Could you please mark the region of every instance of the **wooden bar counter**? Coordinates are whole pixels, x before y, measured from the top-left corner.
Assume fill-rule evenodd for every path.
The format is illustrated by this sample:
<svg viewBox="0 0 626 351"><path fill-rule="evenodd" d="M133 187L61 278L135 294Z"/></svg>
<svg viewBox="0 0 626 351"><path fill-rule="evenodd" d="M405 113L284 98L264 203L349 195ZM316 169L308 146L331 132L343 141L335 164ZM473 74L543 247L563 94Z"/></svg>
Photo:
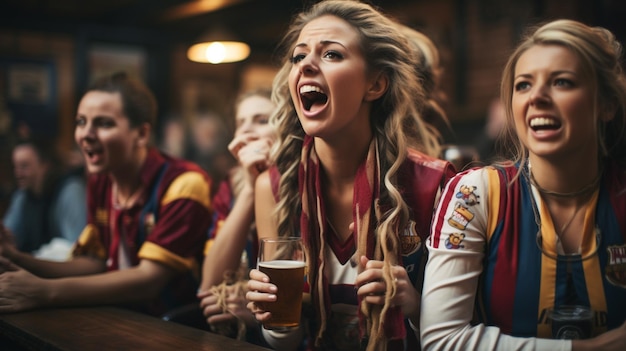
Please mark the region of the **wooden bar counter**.
<svg viewBox="0 0 626 351"><path fill-rule="evenodd" d="M267 349L245 342L238 341L219 335L123 309L111 307L88 307L86 308L70 308L46 309L9 314L0 314L0 350L6 351L21 350L85 351L94 350L192 350L225 351L231 350L244 351L259 351Z"/></svg>

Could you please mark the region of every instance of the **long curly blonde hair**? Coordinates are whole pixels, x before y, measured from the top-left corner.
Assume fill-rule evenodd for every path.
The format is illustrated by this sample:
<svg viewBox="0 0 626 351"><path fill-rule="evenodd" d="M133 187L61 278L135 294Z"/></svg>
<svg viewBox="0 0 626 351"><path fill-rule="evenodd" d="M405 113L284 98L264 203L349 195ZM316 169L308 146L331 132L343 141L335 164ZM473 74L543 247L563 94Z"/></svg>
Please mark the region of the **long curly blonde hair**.
<svg viewBox="0 0 626 351"><path fill-rule="evenodd" d="M303 27L311 21L325 15L331 15L344 20L359 32L361 49L369 71L385 73L390 84L384 95L373 103L369 121L374 136L377 140L380 168L380 194L381 208L390 209L382 213L377 213L376 240L381 248L381 258L384 262L383 275L391 293L387 293L385 303L379 316L370 322L368 349L385 349L386 343L382 329L385 314L395 293L395 283L391 275L391 267L398 264L398 231L407 225L409 218L409 209L398 188L397 173L407 156L407 149L411 147L435 158L439 153L438 136L419 115L426 103L425 92L414 72L418 58L406 36L399 32L397 22L370 5L351 0L330 0L320 2L294 18L279 46L283 64L274 79L272 97L277 109L270 119L278 131L278 139L274 146L273 161L281 175L279 186L279 201L277 206L278 236L285 236L299 232L298 228L302 207L298 184L298 172L305 133L300 123L289 91L288 76L292 66L290 54Z"/></svg>

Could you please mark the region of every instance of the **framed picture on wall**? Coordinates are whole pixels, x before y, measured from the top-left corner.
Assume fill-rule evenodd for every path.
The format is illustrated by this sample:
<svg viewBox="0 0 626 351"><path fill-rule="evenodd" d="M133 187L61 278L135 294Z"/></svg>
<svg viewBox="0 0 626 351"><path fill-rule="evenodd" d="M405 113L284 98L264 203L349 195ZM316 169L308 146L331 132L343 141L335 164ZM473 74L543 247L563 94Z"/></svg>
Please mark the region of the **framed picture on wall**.
<svg viewBox="0 0 626 351"><path fill-rule="evenodd" d="M7 69L8 91L8 103L33 104L44 105L50 101L51 93L52 74L50 68L46 65L31 63L16 63L8 65Z"/></svg>
<svg viewBox="0 0 626 351"><path fill-rule="evenodd" d="M55 64L50 60L4 58L0 57L0 69L3 82L0 94L1 109L4 111L1 124L9 123L9 127L3 127L15 131L24 131L25 135L49 136L55 136L58 129L58 103L57 99L58 93L56 86L57 80L57 74Z"/></svg>
<svg viewBox="0 0 626 351"><path fill-rule="evenodd" d="M145 82L146 78L147 55L145 51L142 47L130 45L119 44L93 43L88 52L88 71L89 75L88 80L90 81L107 74L111 74L117 72L124 71L128 74L140 79Z"/></svg>

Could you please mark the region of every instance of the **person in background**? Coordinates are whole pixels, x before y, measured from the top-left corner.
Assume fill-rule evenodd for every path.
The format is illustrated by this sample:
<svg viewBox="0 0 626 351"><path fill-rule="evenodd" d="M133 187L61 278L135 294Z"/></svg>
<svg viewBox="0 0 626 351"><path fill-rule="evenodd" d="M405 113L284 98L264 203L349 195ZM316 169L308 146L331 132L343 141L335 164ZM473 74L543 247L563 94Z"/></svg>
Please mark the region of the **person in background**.
<svg viewBox="0 0 626 351"><path fill-rule="evenodd" d="M215 182L212 186L212 193L216 192L219 185L222 180L226 179L230 171L235 165L235 161L227 149L228 141L228 131L222 117L216 113L203 107L196 115L192 121L190 127L190 143L187 145L185 158L197 164L203 168Z"/></svg>
<svg viewBox="0 0 626 351"><path fill-rule="evenodd" d="M186 156L187 148L187 144L186 139L188 138L186 126L182 118L176 117L170 117L165 120L163 124L161 141L159 149L163 152L171 156L178 158L183 158Z"/></svg>
<svg viewBox="0 0 626 351"><path fill-rule="evenodd" d="M398 22L399 29L407 38L415 52L417 59L415 66L415 74L422 86L426 97L426 103L419 100L415 101L424 105L420 107L422 111L422 118L429 124L429 128L433 128L432 133L437 135L441 138L442 132L451 132L451 127L446 113L442 105L447 101L446 95L441 86L441 81L444 69L442 67L438 48L430 38L421 32Z"/></svg>
<svg viewBox="0 0 626 351"><path fill-rule="evenodd" d="M274 81L273 94L278 109L269 119L277 126L278 136L270 169L258 177L255 189L255 215L259 238L301 235L305 246L308 268L307 278L313 314L295 330L284 332L262 329L263 336L272 347L282 350L296 349L305 340L308 349L354 350L366 345L368 350L418 348L415 329L418 325L422 262L425 252L422 244L429 232L431 217L441 188L454 171L449 163L436 159L439 149L437 137L421 117L418 100L425 102L425 92L418 79L406 79L415 76L416 55L408 40L398 29L397 23L370 5L357 1L329 1L321 1L295 18L282 41L283 64ZM272 317L263 307L265 303L275 301L277 288L260 270L253 269L250 274L247 293L248 307L262 323Z"/></svg>
<svg viewBox="0 0 626 351"><path fill-rule="evenodd" d="M416 100L418 107L421 111L422 117L427 123L433 134L437 135L440 141L446 140L446 135L454 134L446 113L443 107L447 97L441 87L441 77L443 73L443 68L440 61L439 52L433 41L424 34L412 28L402 24L398 24L400 30L407 38L415 51L417 57L417 61L415 67L415 74L424 89L426 101ZM472 146L464 145L447 144L442 146L439 158L446 160L453 164L456 170L461 170L478 160L477 152Z"/></svg>
<svg viewBox="0 0 626 351"><path fill-rule="evenodd" d="M13 150L12 155L15 177L18 188L13 194L9 207L3 219L4 228L13 234L17 249L24 252L31 253L37 250L55 238L62 240L70 247L78 237L87 222L85 178L83 174L70 173L66 174L59 166L60 162L54 153L55 147L46 139L39 138L38 140L29 139L18 141Z"/></svg>
<svg viewBox="0 0 626 351"><path fill-rule="evenodd" d="M100 305L114 304L157 316L175 307L196 301L202 250L211 220L210 191L210 177L198 166L186 161L170 158L151 146L150 140L156 119L157 107L153 94L145 85L122 72L99 78L90 86L80 100L76 115L75 140L83 154L88 174L88 222L75 244L71 260L64 262L52 262L40 260L19 251L11 243L6 232L0 232L0 265L3 271L0 275L0 313L13 312L42 307Z"/></svg>
<svg viewBox="0 0 626 351"><path fill-rule="evenodd" d="M222 182L216 195L213 200L214 210L214 219L209 234L209 245L205 250L205 256L203 268L203 277L198 296L201 300L200 304L208 323L216 329L233 324L246 327L248 334L248 341L258 341L256 319L246 307L245 293L248 269L256 266L258 250L258 240L254 220L254 187L257 176L269 167L269 153L275 134L274 128L269 125L269 117L275 107L271 99L271 89L258 89L242 94L235 103L235 116L236 128L235 135L228 147L230 151L238 161L238 166L232 170L228 179ZM234 328L235 332L244 329Z"/></svg>
<svg viewBox="0 0 626 351"><path fill-rule="evenodd" d="M526 36L509 59L504 69L501 86L501 97L506 115L504 140L511 148L512 158L510 162L466 171L454 177L447 185L435 214L431 236L427 243L429 257L425 272L420 326L424 350L461 349L500 350L626 350L626 269L623 263L626 240L626 79L621 65L622 47L608 30L569 20L555 20L536 28ZM593 311L590 334L592 338L584 340L551 340L551 312L563 305L588 307Z"/></svg>
<svg viewBox="0 0 626 351"><path fill-rule="evenodd" d="M474 140L475 140L474 144L479 154L480 161L485 165L496 162L502 158L500 151L503 146L505 150L507 145L500 145L497 143L499 135L504 129L504 127L506 116L503 105L499 97L493 99L489 104L485 124L482 130Z"/></svg>

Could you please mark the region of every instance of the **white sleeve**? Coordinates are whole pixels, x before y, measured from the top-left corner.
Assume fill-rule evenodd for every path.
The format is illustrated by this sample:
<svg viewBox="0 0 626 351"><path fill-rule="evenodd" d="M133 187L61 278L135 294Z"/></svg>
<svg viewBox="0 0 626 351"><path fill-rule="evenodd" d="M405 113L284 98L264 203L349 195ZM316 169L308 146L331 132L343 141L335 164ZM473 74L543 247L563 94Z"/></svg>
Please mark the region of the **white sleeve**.
<svg viewBox="0 0 626 351"><path fill-rule="evenodd" d="M427 241L429 256L425 270L424 283L422 294L420 323L421 331L421 341L423 350L544 350L548 351L571 350L571 341L514 337L502 334L499 328L482 324L474 325L470 324L473 316L477 289L487 242L487 232L489 228L489 169L483 168L462 173L450 180L443 193L433 221L431 235Z"/></svg>
<svg viewBox="0 0 626 351"><path fill-rule="evenodd" d="M302 326L299 327L287 332L282 332L270 330L261 327L263 337L268 344L274 349L284 351L297 350L302 343L303 335Z"/></svg>

